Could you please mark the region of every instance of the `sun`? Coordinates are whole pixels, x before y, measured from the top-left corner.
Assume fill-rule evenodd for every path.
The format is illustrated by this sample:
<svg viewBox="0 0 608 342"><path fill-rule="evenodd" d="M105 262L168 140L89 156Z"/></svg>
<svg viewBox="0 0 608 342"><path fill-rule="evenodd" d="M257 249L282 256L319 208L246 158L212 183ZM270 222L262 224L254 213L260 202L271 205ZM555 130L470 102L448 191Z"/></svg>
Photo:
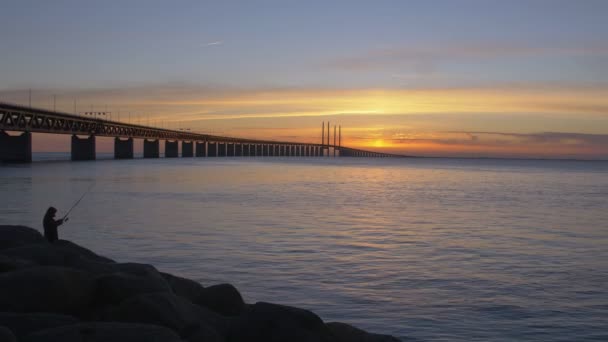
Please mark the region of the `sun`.
<svg viewBox="0 0 608 342"><path fill-rule="evenodd" d="M373 146L376 147L384 147L386 146L385 142L381 139L378 139L374 141Z"/></svg>

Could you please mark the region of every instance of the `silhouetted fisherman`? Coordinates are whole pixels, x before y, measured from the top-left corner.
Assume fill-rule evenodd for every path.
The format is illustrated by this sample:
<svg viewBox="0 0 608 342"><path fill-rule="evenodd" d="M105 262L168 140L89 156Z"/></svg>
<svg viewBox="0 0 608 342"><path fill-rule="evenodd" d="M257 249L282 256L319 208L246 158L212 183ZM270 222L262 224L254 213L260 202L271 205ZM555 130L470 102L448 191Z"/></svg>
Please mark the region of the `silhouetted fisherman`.
<svg viewBox="0 0 608 342"><path fill-rule="evenodd" d="M45 238L50 242L58 241L58 227L64 223L68 221L68 218L63 219L55 220L55 214L57 213L57 209L53 207L49 207L45 215L43 220L44 234Z"/></svg>

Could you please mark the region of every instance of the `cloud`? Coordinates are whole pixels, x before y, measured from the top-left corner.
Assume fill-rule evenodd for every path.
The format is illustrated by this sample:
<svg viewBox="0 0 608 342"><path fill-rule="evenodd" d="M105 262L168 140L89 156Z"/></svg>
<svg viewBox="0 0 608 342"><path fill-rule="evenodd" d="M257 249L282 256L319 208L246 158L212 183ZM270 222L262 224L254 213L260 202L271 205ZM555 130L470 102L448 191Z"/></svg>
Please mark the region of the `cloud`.
<svg viewBox="0 0 608 342"><path fill-rule="evenodd" d="M440 63L469 61L479 61L510 57L543 56L608 56L608 45L591 44L583 46L555 47L538 46L511 44L499 44L482 43L478 44L468 44L402 47L392 48L376 49L352 56L345 56L328 61L322 65L331 68L345 70L365 70L384 69L392 67L407 67L419 73L434 73Z"/></svg>
<svg viewBox="0 0 608 342"><path fill-rule="evenodd" d="M213 42L211 42L204 45L206 46L212 46L223 45L223 41L215 41Z"/></svg>

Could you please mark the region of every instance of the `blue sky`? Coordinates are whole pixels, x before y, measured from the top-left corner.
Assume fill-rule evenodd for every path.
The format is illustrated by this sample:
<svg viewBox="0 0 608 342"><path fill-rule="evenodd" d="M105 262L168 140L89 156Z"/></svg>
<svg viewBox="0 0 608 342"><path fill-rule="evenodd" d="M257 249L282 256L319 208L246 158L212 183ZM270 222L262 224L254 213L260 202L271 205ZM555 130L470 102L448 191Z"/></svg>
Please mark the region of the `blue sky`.
<svg viewBox="0 0 608 342"><path fill-rule="evenodd" d="M0 16L0 39L3 45L3 61L0 65L4 88L37 85L44 86L93 87L152 82L184 81L202 84L247 86L384 87L416 86L421 82L437 86L500 83L543 82L602 82L608 78L608 1L245 1L241 2L169 1L5 1ZM359 61L359 68L339 65L354 60Z"/></svg>

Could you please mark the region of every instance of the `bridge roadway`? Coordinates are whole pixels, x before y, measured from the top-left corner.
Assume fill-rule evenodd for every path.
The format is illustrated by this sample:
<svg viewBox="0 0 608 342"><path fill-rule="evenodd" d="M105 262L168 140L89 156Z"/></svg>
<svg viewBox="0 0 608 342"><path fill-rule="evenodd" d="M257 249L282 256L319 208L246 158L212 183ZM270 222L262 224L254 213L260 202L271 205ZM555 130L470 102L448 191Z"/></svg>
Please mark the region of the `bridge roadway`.
<svg viewBox="0 0 608 342"><path fill-rule="evenodd" d="M172 130L76 115L4 103L0 103L0 162L31 162L32 156L31 133L71 134L71 160L92 160L96 159L95 144L95 136L114 137L114 155L116 159L130 159L134 157L133 139L143 139L144 158L160 158L160 139L165 141L165 157L178 157L178 142L182 145L182 157L231 157L264 156L315 157L328 156L357 157L402 157L397 155L355 149L332 144L316 144L295 142L251 139L210 135L178 130ZM23 132L19 135L10 135L6 132Z"/></svg>

